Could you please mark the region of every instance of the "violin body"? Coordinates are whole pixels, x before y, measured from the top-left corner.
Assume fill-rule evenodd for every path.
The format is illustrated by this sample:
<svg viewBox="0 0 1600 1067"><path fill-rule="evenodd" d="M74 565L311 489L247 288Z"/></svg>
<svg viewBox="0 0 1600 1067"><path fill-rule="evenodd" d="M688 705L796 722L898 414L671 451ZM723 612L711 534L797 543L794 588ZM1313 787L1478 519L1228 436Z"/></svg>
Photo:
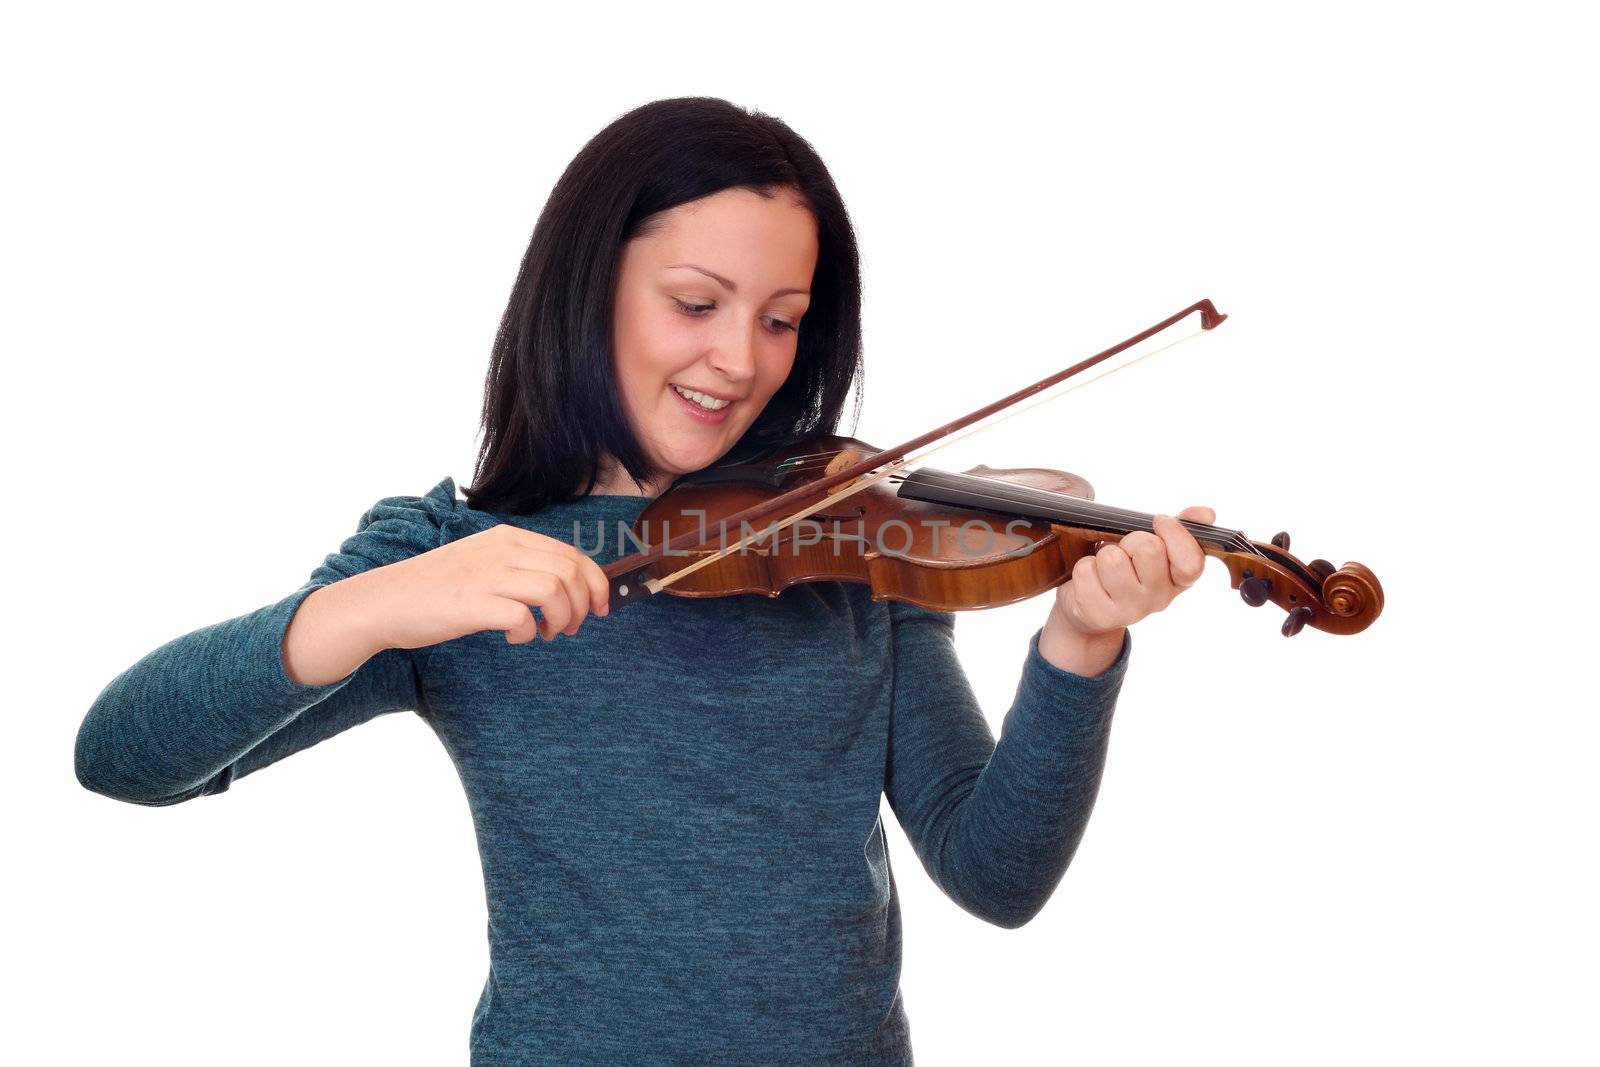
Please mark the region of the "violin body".
<svg viewBox="0 0 1600 1067"><path fill-rule="evenodd" d="M968 610L1000 606L1028 599L1067 580L1079 555L1046 524L1005 516L900 497L882 481L679 579L667 590L678 595L699 597L751 593L773 595L806 581L854 581L871 585L873 599L897 599L937 610ZM871 455L878 450L853 438L826 436L736 464L714 467L682 478L640 513L633 532L643 544L654 544L689 530L704 530L703 544L659 562L657 569L675 569L705 557L761 527L720 530L721 519L826 474L835 457ZM1093 495L1088 483L1074 475L1042 469L996 471L981 466L973 471L1084 497Z"/></svg>
<svg viewBox="0 0 1600 1067"><path fill-rule="evenodd" d="M697 530L696 542L612 579L624 599L642 583L671 579L660 590L689 598L761 593L772 597L803 581L848 581L868 584L873 600L894 599L934 610L972 610L1006 605L1032 598L1068 580L1078 560L1138 529L1151 529L1152 515L1094 504L1090 483L1074 474L1041 468L996 469L980 465L960 474L920 470L892 481L880 479L775 530L769 521L739 522L736 517L783 495L808 503L805 488L880 452L857 439L828 435L777 448L682 477L646 507L635 523L633 535L642 545L663 545ZM1337 568L1320 559L1306 565L1288 553L1287 534L1266 545L1249 541L1238 531L1185 521L1206 553L1225 560L1233 587L1254 607L1271 601L1288 613L1282 631L1291 636L1306 625L1334 634L1354 634L1369 625L1383 609L1382 589L1372 572L1357 562ZM818 488L809 503L827 500L829 488ZM732 552L722 551L746 537L755 539Z"/></svg>

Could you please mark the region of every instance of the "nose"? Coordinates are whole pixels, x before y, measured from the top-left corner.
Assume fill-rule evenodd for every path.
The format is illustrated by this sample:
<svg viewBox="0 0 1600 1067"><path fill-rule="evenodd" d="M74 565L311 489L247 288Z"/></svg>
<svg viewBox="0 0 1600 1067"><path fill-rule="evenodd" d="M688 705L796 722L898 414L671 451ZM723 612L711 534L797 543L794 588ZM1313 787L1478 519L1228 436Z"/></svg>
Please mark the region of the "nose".
<svg viewBox="0 0 1600 1067"><path fill-rule="evenodd" d="M744 329L730 317L727 327L717 335L707 355L707 363L730 384L744 383L754 377L756 365L756 340L753 329Z"/></svg>

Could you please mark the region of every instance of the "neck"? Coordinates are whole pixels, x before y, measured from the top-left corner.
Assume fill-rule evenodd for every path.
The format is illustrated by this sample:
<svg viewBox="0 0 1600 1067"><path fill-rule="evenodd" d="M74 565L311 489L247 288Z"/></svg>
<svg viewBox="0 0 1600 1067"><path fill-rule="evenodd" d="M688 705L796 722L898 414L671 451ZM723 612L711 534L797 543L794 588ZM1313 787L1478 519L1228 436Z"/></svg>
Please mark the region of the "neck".
<svg viewBox="0 0 1600 1067"><path fill-rule="evenodd" d="M602 462L600 473L594 486L587 495L605 495L653 497L660 495L664 485L670 482L672 478L658 475L647 478L642 486L607 456Z"/></svg>

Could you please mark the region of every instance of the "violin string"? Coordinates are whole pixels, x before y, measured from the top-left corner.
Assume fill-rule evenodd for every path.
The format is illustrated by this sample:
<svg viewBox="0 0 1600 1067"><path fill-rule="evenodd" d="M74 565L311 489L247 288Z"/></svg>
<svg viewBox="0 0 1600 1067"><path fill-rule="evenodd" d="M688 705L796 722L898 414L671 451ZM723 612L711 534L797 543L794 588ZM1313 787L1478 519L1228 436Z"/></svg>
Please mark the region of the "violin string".
<svg viewBox="0 0 1600 1067"><path fill-rule="evenodd" d="M1132 529L1153 530L1153 514L1107 505L1061 493L985 476L919 469L916 476L940 485L948 490L981 490L1012 503L1037 503L1057 508L1081 518L1103 518L1108 524L1128 526ZM1232 545L1243 551L1253 549L1243 532L1190 520L1178 519L1192 533L1205 535L1215 543ZM982 499L979 495L971 495L971 499Z"/></svg>
<svg viewBox="0 0 1600 1067"><path fill-rule="evenodd" d="M1043 494L1032 498L1046 500L1065 509L1068 514L1075 513L1089 518L1102 517L1110 524L1128 525L1132 528L1154 532L1153 514L1101 504L1029 487L1022 487L1023 493ZM1263 555L1241 531L1179 518L1179 523L1196 536L1222 547L1257 556ZM1002 481L998 479L983 479L987 481Z"/></svg>
<svg viewBox="0 0 1600 1067"><path fill-rule="evenodd" d="M1128 527L1124 532L1139 530L1153 532L1153 515L1098 504L1062 494L973 475L954 475L958 478L987 483L982 493L939 476L950 472L931 472L924 469L917 472L918 477L937 485L944 491L958 496L980 508L987 502L998 501L1019 505L1034 504L1057 510L1067 519L1103 520L1107 526ZM1179 518L1179 523L1199 539L1219 546L1258 556L1262 555L1242 532Z"/></svg>
<svg viewBox="0 0 1600 1067"><path fill-rule="evenodd" d="M1050 520L1099 522L1126 533L1138 530L1153 531L1153 515L1101 505L1068 495L978 476L952 475L961 482L950 481L947 472L931 472L925 469L917 472L916 477L979 507L988 501L1001 504L988 510L1002 510L1008 504L1024 507L1030 504L1043 511L1053 511L1055 515L1039 516ZM1179 523L1198 538L1223 547L1238 547L1241 540L1239 532L1180 518ZM974 482L987 483L979 487Z"/></svg>

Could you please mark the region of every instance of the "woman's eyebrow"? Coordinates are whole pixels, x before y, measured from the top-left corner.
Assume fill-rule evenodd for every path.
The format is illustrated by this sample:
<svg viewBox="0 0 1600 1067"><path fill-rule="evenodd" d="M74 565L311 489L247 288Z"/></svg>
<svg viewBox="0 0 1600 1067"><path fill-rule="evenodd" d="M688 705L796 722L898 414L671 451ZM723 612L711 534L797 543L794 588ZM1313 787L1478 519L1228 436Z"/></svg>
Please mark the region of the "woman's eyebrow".
<svg viewBox="0 0 1600 1067"><path fill-rule="evenodd" d="M713 279L723 286L730 292L737 292L737 287L733 282L701 266L686 263L668 265L668 269L677 268L684 268L693 269ZM776 297L790 294L809 295L809 290L793 288L786 288L774 292L771 296Z"/></svg>

